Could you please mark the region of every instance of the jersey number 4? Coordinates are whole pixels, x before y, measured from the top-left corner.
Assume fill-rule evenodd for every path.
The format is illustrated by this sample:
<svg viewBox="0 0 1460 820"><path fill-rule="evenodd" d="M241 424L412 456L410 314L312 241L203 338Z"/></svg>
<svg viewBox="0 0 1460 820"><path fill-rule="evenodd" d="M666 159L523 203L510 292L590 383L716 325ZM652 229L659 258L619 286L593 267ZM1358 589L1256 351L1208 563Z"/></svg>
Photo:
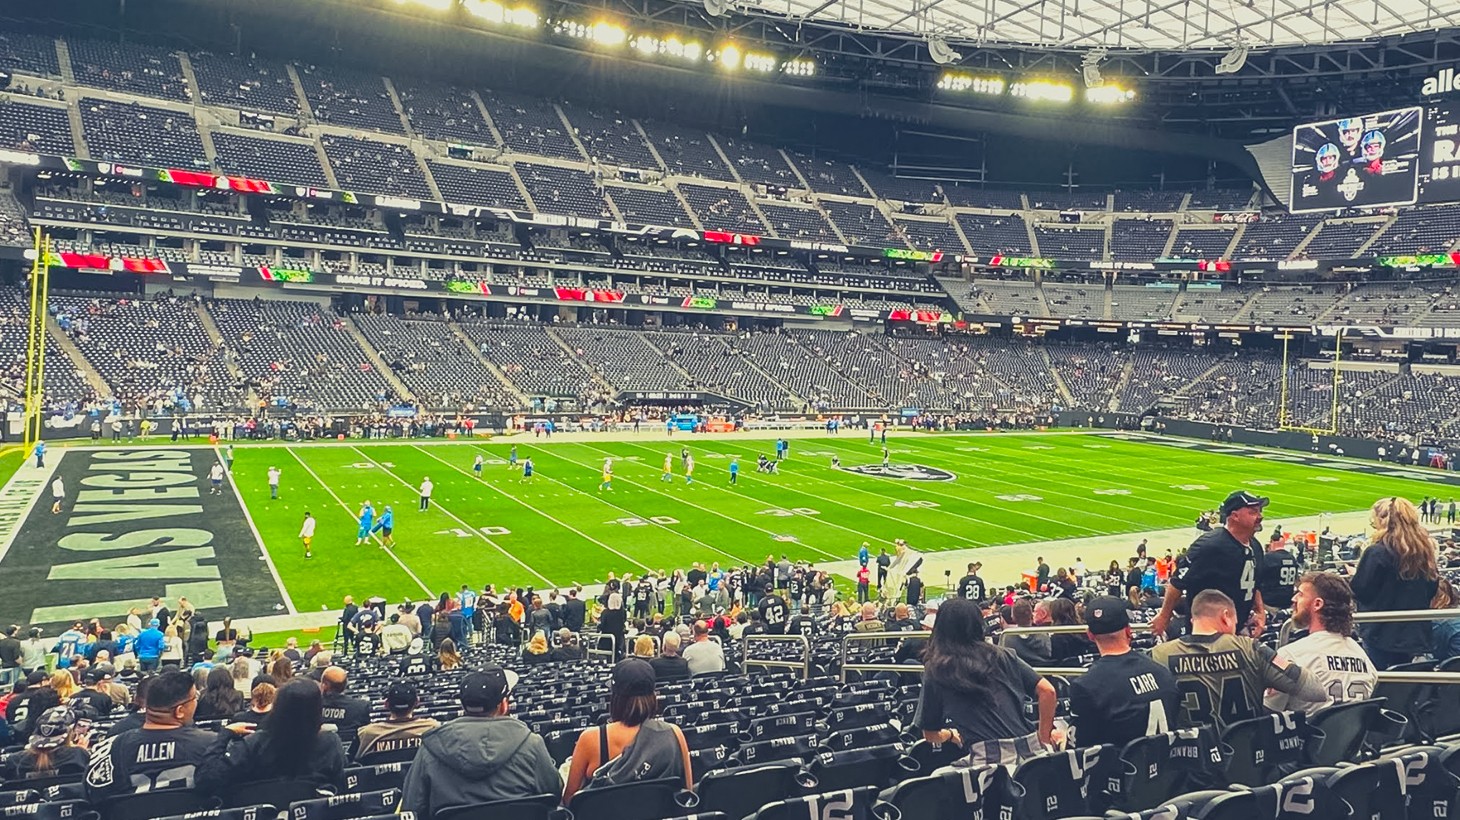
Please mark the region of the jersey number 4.
<svg viewBox="0 0 1460 820"><path fill-rule="evenodd" d="M1181 696L1181 706L1186 713L1187 725L1195 725L1212 722L1217 715L1213 710L1211 699L1211 690L1206 683L1200 680L1178 680L1177 688ZM1222 724L1227 725L1253 716L1243 680L1240 676L1228 676L1220 679L1220 701L1218 705Z"/></svg>

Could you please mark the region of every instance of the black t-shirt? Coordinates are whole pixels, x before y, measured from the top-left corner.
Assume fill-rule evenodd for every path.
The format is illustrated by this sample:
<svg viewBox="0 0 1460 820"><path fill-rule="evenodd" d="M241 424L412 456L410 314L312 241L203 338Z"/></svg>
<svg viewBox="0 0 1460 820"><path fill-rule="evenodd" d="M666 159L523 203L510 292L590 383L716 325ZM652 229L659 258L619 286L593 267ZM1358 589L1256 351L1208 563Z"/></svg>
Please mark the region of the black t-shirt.
<svg viewBox="0 0 1460 820"><path fill-rule="evenodd" d="M91 689L83 689L70 698L70 704L74 707L82 707L90 709L99 718L105 718L110 716L116 704L114 700L107 694Z"/></svg>
<svg viewBox="0 0 1460 820"><path fill-rule="evenodd" d="M704 571L696 568L691 570L687 573L686 580L692 589L697 587L700 581L706 580L708 574Z"/></svg>
<svg viewBox="0 0 1460 820"><path fill-rule="evenodd" d="M758 608L766 627L767 634L784 634L789 617L788 607L784 601L777 595L772 594L764 597L760 602Z"/></svg>
<svg viewBox="0 0 1460 820"><path fill-rule="evenodd" d="M322 713L324 722L336 724L338 734L345 739L352 739L359 727L370 722L370 706L368 701L341 693L324 695Z"/></svg>
<svg viewBox="0 0 1460 820"><path fill-rule="evenodd" d="M956 588L957 597L978 602L986 601L987 595L986 583L976 574L969 574L960 579Z"/></svg>
<svg viewBox="0 0 1460 820"><path fill-rule="evenodd" d="M21 642L13 637L0 638L0 668L12 669L18 668L22 647Z"/></svg>
<svg viewBox="0 0 1460 820"><path fill-rule="evenodd" d="M173 788L192 788L196 764L201 761L215 738L212 734L191 726L168 730L139 728L106 739L92 749L90 761L84 782L87 799L94 803L113 796Z"/></svg>
<svg viewBox="0 0 1460 820"><path fill-rule="evenodd" d="M1201 535L1194 540L1185 557L1185 564L1179 566L1170 580L1171 585L1184 592L1189 601L1202 591L1212 588L1221 591L1235 602L1239 627L1247 622L1251 612L1257 578L1263 567L1262 551L1255 539L1244 545L1237 541L1224 526Z"/></svg>
<svg viewBox="0 0 1460 820"><path fill-rule="evenodd" d="M1262 595L1265 606L1285 609L1291 606L1295 587L1299 574L1298 562L1293 553L1286 548L1265 553L1257 587Z"/></svg>
<svg viewBox="0 0 1460 820"><path fill-rule="evenodd" d="M1102 656L1093 663L1084 674L1073 679L1070 689L1070 703L1078 746L1085 747L1109 743L1119 747L1137 738L1166 732L1177 712L1176 679L1169 669L1136 652L1128 652L1120 655Z"/></svg>
<svg viewBox="0 0 1460 820"><path fill-rule="evenodd" d="M918 576L910 576L907 578L906 601L909 605L915 605L921 603L922 599L924 584Z"/></svg>
<svg viewBox="0 0 1460 820"><path fill-rule="evenodd" d="M790 579L788 585L789 597L794 600L802 598L803 594L804 584L802 577L798 575L793 575Z"/></svg>
<svg viewBox="0 0 1460 820"><path fill-rule="evenodd" d="M1137 567L1128 570L1125 577L1126 591L1127 593L1131 588L1140 589L1142 585L1143 573L1143 568Z"/></svg>
<svg viewBox="0 0 1460 820"><path fill-rule="evenodd" d="M933 677L924 674L917 708L912 724L924 731L939 731L946 728L956 728L963 739L966 747L978 742L1028 736L1032 732L1024 718L1024 699L1034 697L1040 677L1030 666L1007 649L990 647L999 653L996 657L994 674L989 675L985 682L989 689L983 696L974 697L941 684Z"/></svg>

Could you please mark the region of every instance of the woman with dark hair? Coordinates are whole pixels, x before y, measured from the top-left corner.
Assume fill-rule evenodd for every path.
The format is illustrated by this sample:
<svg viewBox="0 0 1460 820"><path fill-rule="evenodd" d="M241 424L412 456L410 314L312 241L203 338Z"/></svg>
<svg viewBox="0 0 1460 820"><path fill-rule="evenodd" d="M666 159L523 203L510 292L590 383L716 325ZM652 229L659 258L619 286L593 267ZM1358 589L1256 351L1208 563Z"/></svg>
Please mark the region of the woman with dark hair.
<svg viewBox="0 0 1460 820"><path fill-rule="evenodd" d="M438 650L437 669L444 671L448 671L460 668L462 661L455 642L449 638L442 641Z"/></svg>
<svg viewBox="0 0 1460 820"><path fill-rule="evenodd" d="M235 686L234 679L228 668L223 666L215 666L208 672L204 688L198 696L194 720L201 721L229 718L244 707L244 698Z"/></svg>
<svg viewBox="0 0 1460 820"><path fill-rule="evenodd" d="M294 677L294 670L293 661L287 656L276 650L275 656L271 662L269 668L269 673L279 684L286 683Z"/></svg>
<svg viewBox="0 0 1460 820"><path fill-rule="evenodd" d="M680 729L658 718L659 702L655 690L654 668L642 658L628 658L614 666L610 684L609 723L583 731L575 745L563 794L563 802L566 806L577 792L589 786L603 786L667 778L684 778L686 789L692 786L691 762L686 741Z"/></svg>
<svg viewBox="0 0 1460 820"><path fill-rule="evenodd" d="M262 723L270 712L276 696L277 688L276 684L267 681L263 681L255 684L251 692L246 708L233 715L230 721L236 723Z"/></svg>
<svg viewBox="0 0 1460 820"><path fill-rule="evenodd" d="M1057 663L1064 660L1077 658L1081 656L1099 656L1099 650L1084 632L1079 633L1055 633L1050 636L1051 646L1051 657ZM1044 602L1052 624L1059 626L1084 626L1072 601L1062 598L1058 598Z"/></svg>
<svg viewBox="0 0 1460 820"><path fill-rule="evenodd" d="M1108 569L1105 574L1104 579L1107 595L1122 598L1126 597L1123 589L1125 581L1125 573L1120 567L1118 560L1112 560Z"/></svg>
<svg viewBox="0 0 1460 820"><path fill-rule="evenodd" d="M941 604L924 657L923 684L913 724L923 731L923 737L934 744L953 743L966 753L955 765L970 767L997 764L1012 766L1039 753L1051 742L1056 698L1055 688L1009 650L987 643L982 612L977 603L952 597ZM1038 732L1029 732L1022 707L1026 698L1037 698L1039 719Z"/></svg>
<svg viewBox="0 0 1460 820"><path fill-rule="evenodd" d="M448 613L443 609L439 609L434 612L428 638L433 650L438 650L443 642L451 639L451 628Z"/></svg>
<svg viewBox="0 0 1460 820"><path fill-rule="evenodd" d="M323 695L319 686L311 680L300 678L289 682L277 690L272 710L261 724L238 722L228 724L197 766L194 780L198 789L205 794L222 794L243 784L272 780L298 780L338 792L343 791L345 761L340 739L334 731L322 730Z"/></svg>

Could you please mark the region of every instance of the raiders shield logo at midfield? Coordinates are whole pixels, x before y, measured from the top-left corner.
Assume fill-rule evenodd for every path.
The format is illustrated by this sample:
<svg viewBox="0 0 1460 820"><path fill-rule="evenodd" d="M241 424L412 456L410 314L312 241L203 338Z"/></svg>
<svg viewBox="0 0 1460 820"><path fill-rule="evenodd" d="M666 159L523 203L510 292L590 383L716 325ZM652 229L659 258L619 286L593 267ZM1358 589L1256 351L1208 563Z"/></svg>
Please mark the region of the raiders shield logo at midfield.
<svg viewBox="0 0 1460 820"><path fill-rule="evenodd" d="M950 481L956 479L956 475L943 469L917 464L902 464L888 465L885 469L879 464L868 464L841 468L847 471L864 475L916 481Z"/></svg>

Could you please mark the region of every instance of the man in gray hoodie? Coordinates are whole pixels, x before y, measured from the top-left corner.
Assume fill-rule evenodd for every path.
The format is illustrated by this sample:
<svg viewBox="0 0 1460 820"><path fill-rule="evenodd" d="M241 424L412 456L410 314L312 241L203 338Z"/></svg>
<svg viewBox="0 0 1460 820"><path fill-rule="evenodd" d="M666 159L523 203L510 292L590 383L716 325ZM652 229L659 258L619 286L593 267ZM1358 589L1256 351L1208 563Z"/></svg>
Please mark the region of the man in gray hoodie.
<svg viewBox="0 0 1460 820"><path fill-rule="evenodd" d="M463 678L460 695L464 716L426 732L405 782L401 811L416 812L418 817L431 817L444 808L562 792L563 783L541 737L532 733L524 723L508 715L510 694L518 680L517 674L493 664Z"/></svg>

